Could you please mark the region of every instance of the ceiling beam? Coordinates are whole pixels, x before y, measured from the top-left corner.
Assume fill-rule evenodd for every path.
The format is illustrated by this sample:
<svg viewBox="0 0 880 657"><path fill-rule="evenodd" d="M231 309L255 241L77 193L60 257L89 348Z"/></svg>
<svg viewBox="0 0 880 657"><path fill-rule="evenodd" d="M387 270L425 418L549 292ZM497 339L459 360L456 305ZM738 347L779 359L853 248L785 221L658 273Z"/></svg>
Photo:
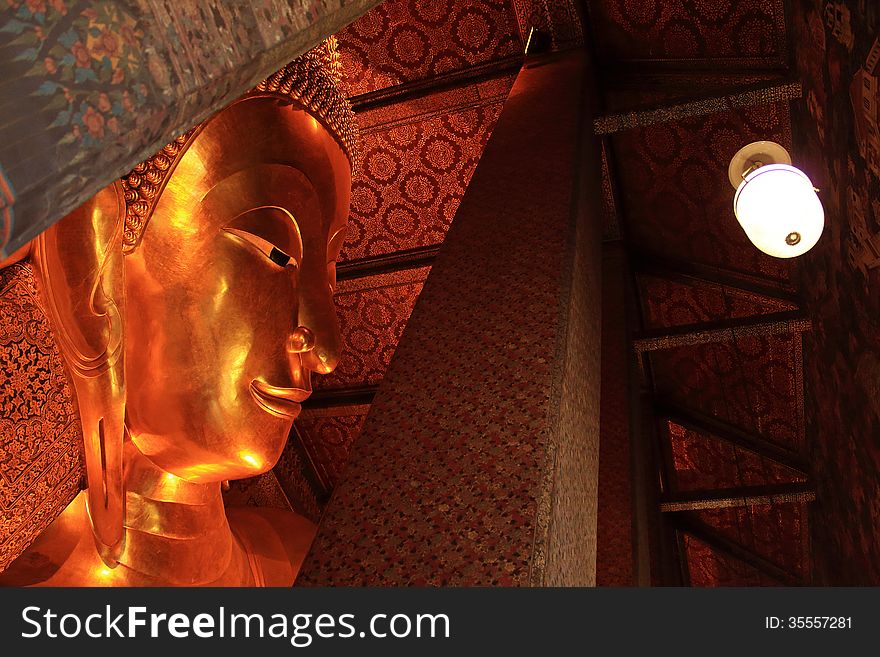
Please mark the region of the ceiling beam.
<svg viewBox="0 0 880 657"><path fill-rule="evenodd" d="M722 61L714 57L682 58L632 58L603 61L601 71L603 84L616 87L628 85L638 85L640 81L655 81L661 79L690 78L697 76L709 83L713 78L720 80L783 77L792 73L783 55L778 57L760 57L726 58Z"/></svg>
<svg viewBox="0 0 880 657"><path fill-rule="evenodd" d="M798 306L802 306L802 299L794 292L792 287L782 282L708 265L671 259L660 255L644 251L634 250L632 254L633 271L639 276L648 276L690 285L699 282L726 288L743 291Z"/></svg>
<svg viewBox="0 0 880 657"><path fill-rule="evenodd" d="M328 482L321 476L321 472L306 442L302 436L295 421L289 434L288 449L292 449L298 456L304 467L301 471L307 485L319 505L323 506L329 499L332 489ZM286 498L290 503L290 498L282 486Z"/></svg>
<svg viewBox="0 0 880 657"><path fill-rule="evenodd" d="M773 81L747 85L727 95L710 94L664 104L639 110L597 117L593 122L594 132L598 135L605 135L622 131L644 127L660 123L675 121L747 107L779 102L785 102L802 97L802 88L800 82L788 81L781 83Z"/></svg>
<svg viewBox="0 0 880 657"><path fill-rule="evenodd" d="M381 274L433 265L441 245L437 244L408 249L380 255L367 257L338 263L336 269L336 277L337 281L361 278Z"/></svg>
<svg viewBox="0 0 880 657"><path fill-rule="evenodd" d="M803 578L799 576L758 554L753 550L730 538L723 535L716 530L689 513L680 513L670 517L671 524L680 532L687 534L709 546L713 550L729 556L786 585L793 586L803 585Z"/></svg>
<svg viewBox="0 0 880 657"><path fill-rule="evenodd" d="M309 398L302 403L302 409L312 409L371 404L378 389L379 385L361 385L335 389L314 391Z"/></svg>
<svg viewBox="0 0 880 657"><path fill-rule="evenodd" d="M807 476L808 466L800 455L765 438L741 429L715 417L690 409L685 408L666 399L656 399L654 406L655 415L703 435L709 436L753 453L761 457L768 459Z"/></svg>
<svg viewBox="0 0 880 657"><path fill-rule="evenodd" d="M638 354L652 351L711 343L732 341L738 338L773 335L804 332L812 329L812 323L803 310L796 310L755 316L657 329L646 330L636 334L633 340L633 347Z"/></svg>
<svg viewBox="0 0 880 657"><path fill-rule="evenodd" d="M809 482L792 482L790 483L705 490L687 491L666 495L659 505L663 513L712 509L743 507L757 505L808 502L816 501L815 486Z"/></svg>
<svg viewBox="0 0 880 657"><path fill-rule="evenodd" d="M426 79L416 80L353 96L349 100L355 112L362 112L426 96L439 91L474 85L484 81L514 74L522 67L524 54L516 54L467 68L433 76Z"/></svg>
<svg viewBox="0 0 880 657"><path fill-rule="evenodd" d="M634 65L622 63L611 63L602 70L603 88L606 92L615 93L637 91L655 96L662 94L687 99L699 93L714 93L721 94L743 88L758 82L777 83L793 80L792 69L786 66L776 66L768 68L743 67L706 69L666 65L657 66L643 63Z"/></svg>

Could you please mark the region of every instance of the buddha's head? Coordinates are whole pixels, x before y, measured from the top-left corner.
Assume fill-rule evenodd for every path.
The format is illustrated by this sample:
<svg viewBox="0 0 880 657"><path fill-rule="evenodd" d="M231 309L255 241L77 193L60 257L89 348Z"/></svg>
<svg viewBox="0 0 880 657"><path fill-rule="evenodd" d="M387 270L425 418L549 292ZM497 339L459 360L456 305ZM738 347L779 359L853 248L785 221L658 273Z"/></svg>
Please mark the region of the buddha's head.
<svg viewBox="0 0 880 657"><path fill-rule="evenodd" d="M99 542L111 547L120 540L121 437L126 431L138 450L164 471L198 484L247 477L269 470L279 457L301 403L311 392L310 375L332 372L339 358L339 331L332 298L336 263L345 233L356 135L351 109L338 87L338 65L333 42L325 42L159 152L36 240L34 256L65 360L71 370L83 425L89 486L89 504Z"/></svg>
<svg viewBox="0 0 880 657"><path fill-rule="evenodd" d="M276 97L257 93L233 104L182 141L175 165L146 222L130 212L124 260L126 424L134 444L160 468L191 481L235 479L265 471L276 462L300 405L311 393L310 373L326 374L334 369L339 357L339 333L331 294L335 285L335 264L343 240L348 212L351 171L345 151L329 130L306 109L293 107ZM126 178L131 199L131 184L158 170L154 160Z"/></svg>

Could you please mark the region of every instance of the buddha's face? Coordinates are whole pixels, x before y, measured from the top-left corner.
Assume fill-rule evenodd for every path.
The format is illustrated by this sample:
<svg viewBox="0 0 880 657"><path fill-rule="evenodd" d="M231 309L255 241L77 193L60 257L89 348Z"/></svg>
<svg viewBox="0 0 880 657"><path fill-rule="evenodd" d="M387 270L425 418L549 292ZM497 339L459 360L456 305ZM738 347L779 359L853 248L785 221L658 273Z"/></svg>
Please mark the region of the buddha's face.
<svg viewBox="0 0 880 657"><path fill-rule="evenodd" d="M341 247L349 206L350 168L344 153L325 128L306 112L284 107L272 98L251 98L233 105L207 123L180 159L156 205L139 246L125 258L125 328L126 424L137 447L160 467L187 480L204 482L247 477L270 469L278 459L300 405L311 393L310 374L331 372L339 358L339 335L332 295L335 284L335 262Z"/></svg>

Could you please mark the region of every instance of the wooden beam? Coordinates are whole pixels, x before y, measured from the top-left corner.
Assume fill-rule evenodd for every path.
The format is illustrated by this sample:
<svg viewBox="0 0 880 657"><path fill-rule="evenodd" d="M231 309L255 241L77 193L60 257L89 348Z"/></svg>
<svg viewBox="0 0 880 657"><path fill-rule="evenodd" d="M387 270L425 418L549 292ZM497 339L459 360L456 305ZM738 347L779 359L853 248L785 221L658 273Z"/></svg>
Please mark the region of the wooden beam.
<svg viewBox="0 0 880 657"><path fill-rule="evenodd" d="M696 281L725 288L747 292L798 306L802 306L802 300L791 287L781 282L767 279L751 274L733 271L713 266L675 260L654 253L642 251L634 251L632 255L633 269L637 275L654 277L690 285Z"/></svg>
<svg viewBox="0 0 880 657"><path fill-rule="evenodd" d="M336 270L337 281L347 280L433 265L441 245L437 244L405 250L338 263Z"/></svg>
<svg viewBox="0 0 880 657"><path fill-rule="evenodd" d="M791 100L802 97L802 88L799 82L789 81L782 83L774 82L770 83L762 82L744 87L731 94L702 96L688 101L680 101L642 110L597 117L594 121L594 132L598 135L602 135L649 126L654 124L680 120L747 107Z"/></svg>
<svg viewBox="0 0 880 657"><path fill-rule="evenodd" d="M758 554L753 550L723 535L700 520L690 513L680 513L670 517L671 525L679 531L690 535L716 551L725 554L786 585L793 586L803 585L803 578L799 576Z"/></svg>
<svg viewBox="0 0 880 657"><path fill-rule="evenodd" d="M356 405L367 405L372 403L379 386L375 385L362 385L336 389L315 391L302 405L303 409L312 409Z"/></svg>
<svg viewBox="0 0 880 657"><path fill-rule="evenodd" d="M687 78L693 88L693 78L697 75L703 84L710 84L713 79L724 80L736 79L743 80L753 80L757 78L772 78L783 79L792 73L783 56L776 57L745 57L726 60L724 69L719 67L717 58L630 58L604 62L601 69L601 77L602 87L617 88L627 84L636 85L645 80L663 80L679 78ZM661 81L659 87L664 87Z"/></svg>
<svg viewBox="0 0 880 657"><path fill-rule="evenodd" d="M802 310L797 310L719 321L648 330L638 333L633 341L634 350L638 353L718 342L727 342L738 338L804 332L812 329L812 323Z"/></svg>
<svg viewBox="0 0 880 657"><path fill-rule="evenodd" d="M362 112L377 108L426 96L435 92L472 85L488 80L516 73L523 65L523 54L516 54L507 57L471 67L442 74L425 79L400 84L351 97L350 101L355 112Z"/></svg>
<svg viewBox="0 0 880 657"><path fill-rule="evenodd" d="M330 483L323 478L313 456L306 443L303 439L295 421L289 435L289 443L294 451L298 454L301 460L306 466L302 473L307 485L311 490L319 504L325 504L329 499L332 489Z"/></svg>
<svg viewBox="0 0 880 657"><path fill-rule="evenodd" d="M792 482L792 483L707 490L687 491L668 496L660 504L661 512L666 513L712 509L743 507L755 505L806 502L811 502L816 500L815 488L811 482Z"/></svg>
<svg viewBox="0 0 880 657"><path fill-rule="evenodd" d="M686 408L665 399L655 399L654 411L656 416L673 422L687 429L718 439L734 446L739 447L801 473L807 476L808 466L800 455L765 438L741 429L715 417Z"/></svg>

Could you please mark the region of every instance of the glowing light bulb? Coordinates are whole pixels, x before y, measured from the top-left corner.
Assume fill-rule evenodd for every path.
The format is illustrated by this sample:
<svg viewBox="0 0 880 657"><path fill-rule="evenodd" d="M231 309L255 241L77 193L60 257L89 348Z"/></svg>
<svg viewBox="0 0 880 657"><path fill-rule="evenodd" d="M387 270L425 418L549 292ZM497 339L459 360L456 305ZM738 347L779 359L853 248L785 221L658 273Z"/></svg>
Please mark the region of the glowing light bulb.
<svg viewBox="0 0 880 657"><path fill-rule="evenodd" d="M734 211L737 219L751 242L760 250L769 255L781 258L788 258L801 255L813 247L821 236L824 226L824 210L811 181L802 171L787 164L769 164L757 168L745 176L734 197Z"/></svg>

